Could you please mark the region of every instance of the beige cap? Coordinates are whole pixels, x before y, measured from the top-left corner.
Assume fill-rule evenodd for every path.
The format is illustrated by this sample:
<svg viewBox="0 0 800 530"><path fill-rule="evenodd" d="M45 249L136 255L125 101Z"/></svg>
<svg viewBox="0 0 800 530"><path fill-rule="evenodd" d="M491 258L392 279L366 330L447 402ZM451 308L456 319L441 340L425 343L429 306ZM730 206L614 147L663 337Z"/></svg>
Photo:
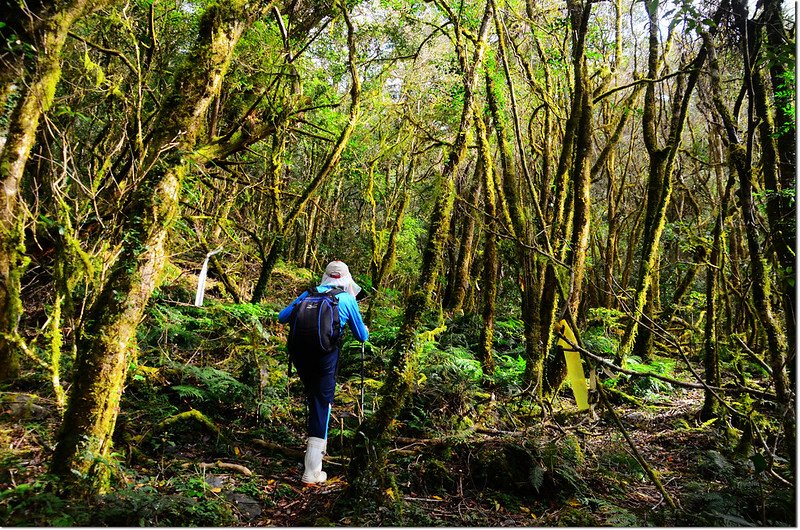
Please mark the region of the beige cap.
<svg viewBox="0 0 800 530"><path fill-rule="evenodd" d="M355 283L350 273L347 265L343 261L331 261L327 266L322 278L320 285L324 285L340 287L353 296L356 297L362 288Z"/></svg>

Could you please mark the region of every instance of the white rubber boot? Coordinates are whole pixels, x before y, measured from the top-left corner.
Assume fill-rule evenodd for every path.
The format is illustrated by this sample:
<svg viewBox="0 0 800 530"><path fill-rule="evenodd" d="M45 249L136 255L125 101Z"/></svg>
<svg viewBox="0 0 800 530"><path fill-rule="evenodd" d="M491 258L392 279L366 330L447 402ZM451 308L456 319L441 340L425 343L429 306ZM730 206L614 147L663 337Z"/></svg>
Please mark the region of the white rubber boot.
<svg viewBox="0 0 800 530"><path fill-rule="evenodd" d="M305 468L302 477L302 482L309 484L324 483L327 478L327 474L322 471L322 460L327 444L327 440L314 437L309 437L305 457Z"/></svg>

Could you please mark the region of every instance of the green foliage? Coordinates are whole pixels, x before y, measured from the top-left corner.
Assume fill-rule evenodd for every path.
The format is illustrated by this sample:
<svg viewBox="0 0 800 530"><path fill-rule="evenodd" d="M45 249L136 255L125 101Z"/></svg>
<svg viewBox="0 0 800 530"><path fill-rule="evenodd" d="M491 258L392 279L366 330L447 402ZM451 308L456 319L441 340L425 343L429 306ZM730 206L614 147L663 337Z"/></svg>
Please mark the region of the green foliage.
<svg viewBox="0 0 800 530"><path fill-rule="evenodd" d="M495 357L495 371L491 378L491 381L497 389L503 389L509 394L520 391L523 387L525 370L526 370L526 359L521 355L502 354Z"/></svg>
<svg viewBox="0 0 800 530"><path fill-rule="evenodd" d="M603 499L591 497L581 499L581 503L597 517L601 519L603 526L620 527L640 527L645 526L640 518L635 514L623 507Z"/></svg>
<svg viewBox="0 0 800 530"><path fill-rule="evenodd" d="M421 243L426 234L426 228L421 221L410 216L406 216L403 220L403 224L397 240L397 261L407 265L395 270L394 276L400 285L412 285L419 274L419 266L422 262Z"/></svg>
<svg viewBox="0 0 800 530"><path fill-rule="evenodd" d="M176 392L181 399L190 399L194 400L203 401L207 399L207 393L197 387L185 385L172 385L172 390Z"/></svg>
<svg viewBox="0 0 800 530"><path fill-rule="evenodd" d="M509 352L524 348L523 340L524 324L521 319L513 317L509 317L502 319L495 320L495 326L494 346L497 352Z"/></svg>
<svg viewBox="0 0 800 530"><path fill-rule="evenodd" d="M137 484L128 486L98 498L87 500L62 498L49 489L50 478L44 477L32 483L28 483L0 492L0 519L8 526L115 526L119 527L134 526L208 526L232 526L236 521L230 508L221 500L205 495L188 495L202 490L170 494L158 490L149 485Z"/></svg>
<svg viewBox="0 0 800 530"><path fill-rule="evenodd" d="M479 362L475 359L470 351L460 347L450 347L446 351L442 350L434 343L427 343L423 349L420 359L418 386L412 397L412 404L408 413L411 419L409 426L421 430L460 430L471 426L470 417L474 415L475 393L481 390L480 384L483 378L483 373Z"/></svg>
<svg viewBox="0 0 800 530"><path fill-rule="evenodd" d="M206 527L217 526L233 526L236 520L230 507L221 500L212 495L204 495L198 486L176 494L167 494L147 488L123 490L111 495L104 496L97 507L92 523L96 526L202 526Z"/></svg>
<svg viewBox="0 0 800 530"><path fill-rule="evenodd" d="M170 386L181 398L186 397L214 402L220 405L234 406L251 403L254 397L253 389L237 380L229 373L212 367L203 367L181 364L173 364L169 366L179 374L181 384ZM188 382L193 383L190 385L184 384Z"/></svg>
<svg viewBox="0 0 800 530"><path fill-rule="evenodd" d="M46 476L34 482L22 484L0 492L0 518L4 525L15 526L21 525L40 526L82 526L87 524L87 517L80 510L72 509L68 502L48 490L48 481Z"/></svg>
<svg viewBox="0 0 800 530"><path fill-rule="evenodd" d="M203 308L199 308L153 303L147 313L151 321L149 326L140 326L137 331L140 345L172 344L182 349L188 349L200 345L204 333L215 326L215 322Z"/></svg>
<svg viewBox="0 0 800 530"><path fill-rule="evenodd" d="M288 421L291 417L292 410L288 401L287 382L289 377L282 377L281 382L277 384L265 386L262 390L260 398L257 404L259 416L269 423L279 425Z"/></svg>
<svg viewBox="0 0 800 530"><path fill-rule="evenodd" d="M776 136L793 133L795 129L795 123L796 109L795 105L796 97L796 74L794 68L785 68L782 73L778 85L774 90L774 94L775 100L779 107L778 111L784 115L784 119L780 120L781 126L776 132ZM784 57L778 57L771 59L777 61L784 60L791 64L794 62L794 50L787 46L782 50L770 50L770 52L778 54L783 52Z"/></svg>
<svg viewBox="0 0 800 530"><path fill-rule="evenodd" d="M663 394L671 394L674 389L672 383L648 376L631 376L620 373L617 377L604 380L603 385L625 391L635 396L643 398L648 401L659 401L663 399ZM675 369L676 362L670 359L655 357L648 363L643 363L639 356L630 356L627 361L627 368L633 371L643 373L651 373L671 377Z"/></svg>

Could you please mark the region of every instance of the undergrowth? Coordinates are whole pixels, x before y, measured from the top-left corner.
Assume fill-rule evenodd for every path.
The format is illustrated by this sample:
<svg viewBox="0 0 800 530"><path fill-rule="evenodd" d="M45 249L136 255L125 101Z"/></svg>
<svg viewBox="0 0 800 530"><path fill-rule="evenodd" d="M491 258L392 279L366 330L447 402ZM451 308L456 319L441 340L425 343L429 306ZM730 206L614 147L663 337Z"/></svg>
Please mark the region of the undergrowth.
<svg viewBox="0 0 800 530"><path fill-rule="evenodd" d="M445 320L434 310L427 317L430 330L443 323L446 331L422 345L414 369L413 392L392 427L399 442L390 451L389 469L393 487L385 493L383 504L337 499L309 496L293 485L301 469L298 457L255 449L257 440L300 452L305 438L305 405L298 374L288 372L284 327L276 322L277 311L313 279L309 273L279 264L280 290L264 304L227 304L209 298L203 308L176 302L191 294L164 287L152 300L138 334L138 355L131 364L115 436L115 488L106 495L93 499L64 499L51 491L43 448L53 444L58 414L50 405L44 418L2 416L0 463L0 523L7 525L64 526L233 526L247 523L232 501L233 495L245 496L268 511L308 498L308 510L290 521L299 525L491 526L512 521L515 525L642 526L650 524L775 525L793 520L791 492L777 487L766 478L763 455L740 442L746 426L736 420L699 423L690 411L664 420L658 416L672 402L688 399L686 391L660 379L602 372L601 385L640 400L643 406L627 409L619 402L621 416L648 461L664 475L667 485L680 480L682 511L654 510L660 499L631 500L631 490L653 492L648 477L607 414L599 406L591 414L577 414L569 391L555 394L558 412L550 415L527 380L522 320L513 315L495 322L494 373L486 374L475 356L483 321L471 313ZM341 351L337 394L330 425L328 453L337 457L327 468L335 483L346 479L346 461L360 422L362 374L364 383L364 410L371 415L388 370L402 314L397 305L401 292L387 292L372 324L362 363L362 345L346 334ZM609 359L616 351L623 328L623 314L608 310L591 310L581 338L586 348ZM733 405L775 444L778 427L762 404L742 396ZM683 368L668 356L657 356L648 362L630 356L627 368L679 379ZM200 471L199 462L213 463L232 460L252 468L253 474L234 479L231 474L216 474L229 488L211 485L211 472ZM742 352L724 351L723 362L749 375L757 371L744 365ZM195 421L173 426L169 421L189 411ZM449 513L436 509L449 499L458 499L458 508ZM16 439L27 439L28 449L6 450ZM788 463L777 460L773 465L782 470Z"/></svg>

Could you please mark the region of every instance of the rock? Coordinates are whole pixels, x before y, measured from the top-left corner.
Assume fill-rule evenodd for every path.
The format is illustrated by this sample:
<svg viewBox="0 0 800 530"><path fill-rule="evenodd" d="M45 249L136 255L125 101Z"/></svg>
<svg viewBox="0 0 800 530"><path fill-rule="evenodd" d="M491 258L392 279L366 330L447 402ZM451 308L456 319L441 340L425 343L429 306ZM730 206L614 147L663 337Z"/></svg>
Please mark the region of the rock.
<svg viewBox="0 0 800 530"><path fill-rule="evenodd" d="M206 483L213 488L222 488L225 482L225 477L217 475L207 475L205 479Z"/></svg>
<svg viewBox="0 0 800 530"><path fill-rule="evenodd" d="M231 492L226 494L226 498L235 505L238 511L244 519L249 520L261 516L262 510L260 502L244 494L235 492Z"/></svg>
<svg viewBox="0 0 800 530"><path fill-rule="evenodd" d="M35 403L38 399L37 396L29 394L9 394L11 393L0 396L0 402L5 410L15 418L20 419L39 419L48 415L48 410L44 407Z"/></svg>

